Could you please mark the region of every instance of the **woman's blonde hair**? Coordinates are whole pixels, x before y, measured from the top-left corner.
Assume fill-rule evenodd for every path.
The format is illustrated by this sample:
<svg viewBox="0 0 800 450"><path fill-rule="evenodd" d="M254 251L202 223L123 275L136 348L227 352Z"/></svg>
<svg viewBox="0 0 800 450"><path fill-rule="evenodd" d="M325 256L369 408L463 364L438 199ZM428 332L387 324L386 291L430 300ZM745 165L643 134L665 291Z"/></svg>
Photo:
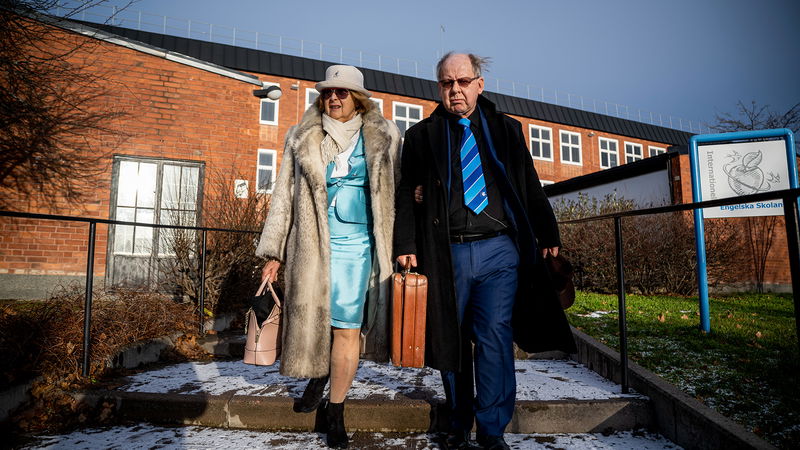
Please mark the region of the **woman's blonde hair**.
<svg viewBox="0 0 800 450"><path fill-rule="evenodd" d="M355 105L356 112L361 113L365 113L372 110L376 107L375 103L368 98L367 96L360 92L352 90L348 90L350 94L353 98ZM315 102L316 107L322 112L324 112L324 101L320 92Z"/></svg>

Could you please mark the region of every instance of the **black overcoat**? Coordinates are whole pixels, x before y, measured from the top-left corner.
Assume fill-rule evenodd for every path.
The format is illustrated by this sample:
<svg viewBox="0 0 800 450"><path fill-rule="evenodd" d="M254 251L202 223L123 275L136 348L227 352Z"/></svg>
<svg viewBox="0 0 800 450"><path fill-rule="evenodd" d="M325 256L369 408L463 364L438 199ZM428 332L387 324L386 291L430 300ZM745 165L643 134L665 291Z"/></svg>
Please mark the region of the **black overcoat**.
<svg viewBox="0 0 800 450"><path fill-rule="evenodd" d="M447 195L448 157L446 126L448 114L441 103L431 116L414 125L406 132L401 161L401 180L397 191L394 242L394 255L417 254L418 271L429 278L425 365L441 370L460 371L459 347L461 329L457 318L449 235ZM485 162L492 169L504 199L506 213L514 224L511 234L520 252L519 281L512 322L515 343L527 352L560 350L573 354L576 350L570 328L540 257L540 249L561 245L556 221L551 206L542 189L523 135L520 122L496 111L494 104L484 97L479 95L478 104L483 115L483 125L490 133L494 157ZM414 188L419 185L423 186L423 203L414 202Z"/></svg>

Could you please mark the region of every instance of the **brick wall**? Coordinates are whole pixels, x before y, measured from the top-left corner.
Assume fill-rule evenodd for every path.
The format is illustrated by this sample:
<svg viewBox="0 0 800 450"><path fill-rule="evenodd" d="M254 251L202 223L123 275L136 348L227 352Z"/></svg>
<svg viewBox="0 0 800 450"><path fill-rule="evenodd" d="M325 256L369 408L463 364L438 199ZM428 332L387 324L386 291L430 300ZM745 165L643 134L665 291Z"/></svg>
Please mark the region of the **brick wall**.
<svg viewBox="0 0 800 450"><path fill-rule="evenodd" d="M252 94L255 85L112 44L101 42L97 45L88 46L71 56L76 60L92 59L93 68L105 75L105 87L109 91L103 106L112 105L128 113L120 126L130 137L119 146L98 149L109 153L109 158L103 163L104 175L94 181L94 188L79 206L60 202L55 210L47 210L20 197L15 204L18 210L95 218L109 218L111 203L111 154L200 162L204 163L206 175L215 172L245 175L253 188L258 147L280 149L289 121L282 121L280 126L261 126L258 119L260 103ZM87 224L52 221L25 220L2 218L0 222L0 273L34 275L84 275L86 264ZM95 275L102 276L106 272L105 255L108 232L106 227L100 226L97 233ZM51 33L64 34L66 44L76 35L50 28ZM270 79L279 82L287 92L290 80ZM214 198L214 192L206 190L207 198Z"/></svg>
<svg viewBox="0 0 800 450"><path fill-rule="evenodd" d="M292 79L254 73L262 81L279 84L283 93L278 106L279 118L277 126L259 124L260 100L252 95L255 85L114 44L92 40L92 44L70 56L76 60L90 60L95 71L104 74L107 93L100 107L113 106L129 114L116 125L130 137L118 146L103 145L100 149L110 155L103 163L103 176L93 182L91 194L79 205L60 204L55 213L96 218L109 218L112 201L112 155L132 156L204 163L205 183L203 208L209 208L218 194L209 179L217 174L231 178L230 189L234 178L249 180L251 196L255 187L257 152L259 148L276 150L278 166L282 158L283 140L288 129L299 121L305 109L306 89L314 87L316 81ZM81 223L49 222L0 218L0 274L41 275L83 275L85 271L87 225ZM590 138L588 130L515 116L522 124L525 137L529 139L529 123L552 128L553 161L535 160L535 165L542 179L555 182L600 170L598 137L617 139L620 163L624 162L624 141L641 143L646 157L649 145L665 147L669 145L598 132ZM560 160L560 129L581 134L582 165L562 164ZM383 114L388 120L393 118L393 101L423 106L422 117L430 115L438 103L375 91L374 98L383 99ZM95 275L103 276L106 271L107 226L98 226ZM90 39L56 29L46 31L63 37L62 44ZM44 211L21 197L17 209L23 211ZM113 136L97 136L97 142L114 142ZM205 222L206 227L217 224ZM2 195L14 196L13 192Z"/></svg>

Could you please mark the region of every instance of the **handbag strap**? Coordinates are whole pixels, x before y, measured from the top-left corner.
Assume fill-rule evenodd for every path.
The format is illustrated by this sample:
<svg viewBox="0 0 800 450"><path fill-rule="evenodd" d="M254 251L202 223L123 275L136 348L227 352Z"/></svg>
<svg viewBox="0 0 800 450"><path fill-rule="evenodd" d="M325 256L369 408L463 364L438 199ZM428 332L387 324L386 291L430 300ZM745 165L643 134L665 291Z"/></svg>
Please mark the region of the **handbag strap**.
<svg viewBox="0 0 800 450"><path fill-rule="evenodd" d="M279 308L283 308L282 307L281 303L273 288L271 283L267 277L262 282L259 288L256 293L256 297L262 295L265 287L269 287L268 288L275 303Z"/></svg>
<svg viewBox="0 0 800 450"><path fill-rule="evenodd" d="M268 287L273 299L278 307L278 308L282 308L281 302L280 301L275 291L272 286L271 282L267 282Z"/></svg>
<svg viewBox="0 0 800 450"><path fill-rule="evenodd" d="M268 278L264 278L255 295L258 296L262 295L264 289L267 284L268 282L269 284L269 280Z"/></svg>

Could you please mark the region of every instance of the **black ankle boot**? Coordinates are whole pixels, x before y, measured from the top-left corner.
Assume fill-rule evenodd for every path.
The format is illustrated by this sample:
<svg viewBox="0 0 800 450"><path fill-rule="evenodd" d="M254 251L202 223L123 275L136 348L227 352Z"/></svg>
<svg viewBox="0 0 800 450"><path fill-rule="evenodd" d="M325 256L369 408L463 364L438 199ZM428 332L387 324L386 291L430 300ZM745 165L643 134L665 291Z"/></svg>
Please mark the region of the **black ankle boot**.
<svg viewBox="0 0 800 450"><path fill-rule="evenodd" d="M294 411L305 413L311 412L317 409L321 401L329 376L318 378L311 378L309 381L301 398L294 403Z"/></svg>
<svg viewBox="0 0 800 450"><path fill-rule="evenodd" d="M349 439L344 426L344 402L340 403L328 403L326 412L327 420L327 445L332 448L347 448Z"/></svg>

